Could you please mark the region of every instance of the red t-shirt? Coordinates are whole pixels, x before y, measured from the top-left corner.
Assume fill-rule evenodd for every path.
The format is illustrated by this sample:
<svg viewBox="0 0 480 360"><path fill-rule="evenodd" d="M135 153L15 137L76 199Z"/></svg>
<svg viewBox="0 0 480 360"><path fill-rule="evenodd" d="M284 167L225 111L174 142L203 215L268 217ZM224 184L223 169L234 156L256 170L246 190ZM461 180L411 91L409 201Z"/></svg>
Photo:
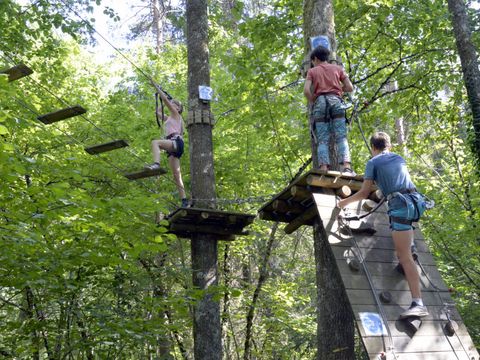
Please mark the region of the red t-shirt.
<svg viewBox="0 0 480 360"><path fill-rule="evenodd" d="M306 79L311 81L313 85L313 92L315 100L320 94L334 93L340 97L343 95L342 86L343 86L342 82L347 76L343 68L340 66L328 63L324 62L326 63L321 63L312 68L308 70Z"/></svg>

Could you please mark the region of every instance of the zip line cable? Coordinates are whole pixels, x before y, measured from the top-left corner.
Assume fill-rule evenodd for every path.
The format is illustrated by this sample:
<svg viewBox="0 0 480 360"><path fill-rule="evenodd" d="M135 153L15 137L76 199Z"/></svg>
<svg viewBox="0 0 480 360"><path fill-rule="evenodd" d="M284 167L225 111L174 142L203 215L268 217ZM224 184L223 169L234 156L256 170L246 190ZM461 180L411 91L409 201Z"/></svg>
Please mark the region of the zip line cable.
<svg viewBox="0 0 480 360"><path fill-rule="evenodd" d="M153 80L150 76L138 66L120 50L109 41L99 32L73 8L62 0L59 1L65 5L65 6L73 12L91 29L96 33L107 43L124 58L148 80ZM223 199L219 198L215 201L226 204L236 204L249 203L262 202L266 201L265 197L260 196L258 197L253 197L241 199L242 198L232 199ZM71 106L68 102L62 99L36 80L29 79L42 88L62 103ZM83 115L79 115L85 120L93 126L99 132L110 137L115 138L112 134L102 129L92 121ZM274 93L296 86L304 80L302 79L298 79L277 89ZM147 163L134 152L129 149L127 151L144 163ZM78 144L82 144L83 142L75 138L69 134L65 134L72 138ZM239 106L238 108L231 109L221 114L220 116L240 108ZM29 7L20 14L23 14L29 10L32 6ZM261 97L268 98L270 94L266 94ZM210 199L195 199L198 200L212 200ZM168 178L170 182L174 182L172 179ZM14 61L14 59L10 57L10 61ZM147 188L151 192L155 192L148 188ZM102 158L103 162L107 160ZM35 114L39 115L36 111ZM141 185L145 188L144 184Z"/></svg>

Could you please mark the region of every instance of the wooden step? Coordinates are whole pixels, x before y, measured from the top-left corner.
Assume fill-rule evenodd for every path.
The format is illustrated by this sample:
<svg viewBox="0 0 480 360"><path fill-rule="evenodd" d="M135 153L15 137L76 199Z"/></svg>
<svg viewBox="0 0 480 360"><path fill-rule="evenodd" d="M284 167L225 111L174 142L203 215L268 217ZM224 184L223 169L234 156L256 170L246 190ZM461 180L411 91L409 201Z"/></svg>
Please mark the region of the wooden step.
<svg viewBox="0 0 480 360"><path fill-rule="evenodd" d="M8 69L0 71L0 73L7 74L8 74L8 80L9 82L17 80L21 78L29 75L33 73L33 70L28 67L24 64L20 64Z"/></svg>
<svg viewBox="0 0 480 360"><path fill-rule="evenodd" d="M125 174L124 176L128 179L131 180L135 180L143 178L156 176L164 174L168 171L162 168L158 168L160 169L152 170L148 169L144 169L134 172Z"/></svg>
<svg viewBox="0 0 480 360"><path fill-rule="evenodd" d="M86 113L87 110L82 107L78 105L63 109L43 115L36 118L45 124L49 124L80 115Z"/></svg>
<svg viewBox="0 0 480 360"><path fill-rule="evenodd" d="M111 151L116 149L125 147L129 146L127 142L125 140L121 139L101 144L88 147L85 148L85 151L90 154L93 155L105 152Z"/></svg>

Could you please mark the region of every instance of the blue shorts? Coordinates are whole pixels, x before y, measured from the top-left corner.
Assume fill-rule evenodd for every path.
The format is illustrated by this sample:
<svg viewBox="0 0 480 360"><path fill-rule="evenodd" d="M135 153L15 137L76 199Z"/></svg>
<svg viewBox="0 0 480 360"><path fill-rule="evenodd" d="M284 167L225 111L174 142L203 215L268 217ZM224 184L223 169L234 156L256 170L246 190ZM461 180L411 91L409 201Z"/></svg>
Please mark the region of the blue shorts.
<svg viewBox="0 0 480 360"><path fill-rule="evenodd" d="M181 157L184 152L184 142L181 136L177 136L168 140L172 140L174 143L174 148L175 150L171 152L167 151L167 157L173 156L179 158Z"/></svg>
<svg viewBox="0 0 480 360"><path fill-rule="evenodd" d="M390 218L390 228L395 231L406 231L414 229L412 222L417 222L424 212L426 208L425 200L423 196L417 192L407 194L400 194L391 199L388 203L388 214Z"/></svg>

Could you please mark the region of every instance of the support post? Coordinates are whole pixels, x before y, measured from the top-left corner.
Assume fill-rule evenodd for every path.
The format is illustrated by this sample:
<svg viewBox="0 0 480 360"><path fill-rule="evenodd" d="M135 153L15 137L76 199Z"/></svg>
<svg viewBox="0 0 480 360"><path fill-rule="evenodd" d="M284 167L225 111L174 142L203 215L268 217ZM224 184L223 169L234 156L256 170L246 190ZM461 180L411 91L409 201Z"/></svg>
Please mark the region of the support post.
<svg viewBox="0 0 480 360"><path fill-rule="evenodd" d="M193 285L196 289L204 290L203 297L194 304L193 319L194 355L195 360L222 360L220 309L219 301L214 300L213 295L208 289L218 284L217 241L209 234L193 234L191 241L192 273ZM200 101L198 91L200 85L210 86L210 80L208 50L208 27L207 0L187 0L186 4L188 69L188 105L189 113L196 114L210 114L210 104ZM188 125L190 158L191 192L194 207L214 208L216 195L215 190L215 180L213 164L212 122L209 115L208 121L189 121ZM213 199L210 202L200 199Z"/></svg>
<svg viewBox="0 0 480 360"><path fill-rule="evenodd" d="M354 321L352 313L339 271L336 265L333 253L328 241L328 237L321 221L318 217L314 224L314 248L316 268L317 300L317 359L339 360L355 358L354 347ZM335 59L336 53L334 9L332 0L304 0L304 10L303 15L306 63L310 64L308 55L312 49L310 47L310 37L320 35L326 35L331 45L331 55ZM311 150L312 148L313 167L318 169L319 165L315 143L312 138ZM330 145L330 156L332 163L336 159L335 152Z"/></svg>

